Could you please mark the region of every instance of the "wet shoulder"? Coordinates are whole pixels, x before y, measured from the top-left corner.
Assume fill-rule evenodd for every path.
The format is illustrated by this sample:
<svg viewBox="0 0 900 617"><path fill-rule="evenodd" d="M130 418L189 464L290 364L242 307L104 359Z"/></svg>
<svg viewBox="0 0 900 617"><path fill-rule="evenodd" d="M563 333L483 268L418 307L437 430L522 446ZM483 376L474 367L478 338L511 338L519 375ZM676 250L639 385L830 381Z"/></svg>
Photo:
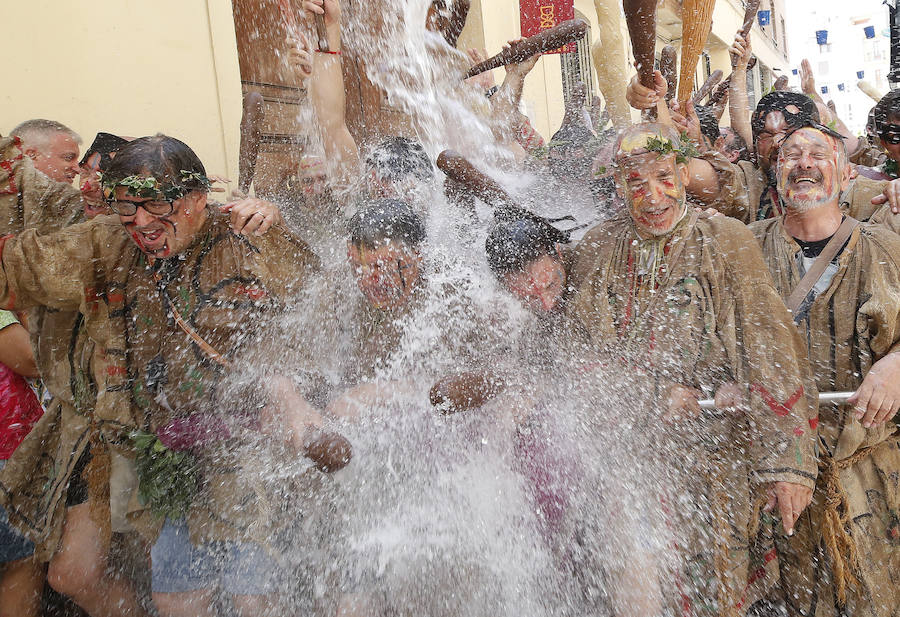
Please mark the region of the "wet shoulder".
<svg viewBox="0 0 900 617"><path fill-rule="evenodd" d="M869 260L872 266L889 267L900 273L900 236L879 224L864 222L860 224L860 237L859 241L864 247L869 256Z"/></svg>
<svg viewBox="0 0 900 617"><path fill-rule="evenodd" d="M705 242L712 244L711 253L714 260L720 260L728 271L734 276L738 276L749 282L759 280L764 281L763 273L767 271L763 259L759 242L753 231L746 225L734 218L723 216L711 216L698 220L697 226L704 238Z"/></svg>
<svg viewBox="0 0 900 617"><path fill-rule="evenodd" d="M767 237L768 237L773 233L778 232L779 226L779 219L775 217L753 222L747 226L748 228L756 239L760 246L763 246Z"/></svg>
<svg viewBox="0 0 900 617"><path fill-rule="evenodd" d="M603 254L612 249L618 239L630 233L631 225L631 220L628 213L622 213L599 224L588 231L574 248L570 262L573 285L577 286L595 269Z"/></svg>
<svg viewBox="0 0 900 617"><path fill-rule="evenodd" d="M224 276L241 276L256 279L271 291L284 295L290 295L306 282L311 274L321 269L319 260L306 243L283 225L274 226L261 236L236 234L232 231L228 217L216 214L209 229L206 241L197 257Z"/></svg>
<svg viewBox="0 0 900 617"><path fill-rule="evenodd" d="M736 166L740 172L737 176L743 181L745 187L749 187L752 185L762 185L766 184L766 179L761 169L755 164L749 161L741 160L736 163Z"/></svg>

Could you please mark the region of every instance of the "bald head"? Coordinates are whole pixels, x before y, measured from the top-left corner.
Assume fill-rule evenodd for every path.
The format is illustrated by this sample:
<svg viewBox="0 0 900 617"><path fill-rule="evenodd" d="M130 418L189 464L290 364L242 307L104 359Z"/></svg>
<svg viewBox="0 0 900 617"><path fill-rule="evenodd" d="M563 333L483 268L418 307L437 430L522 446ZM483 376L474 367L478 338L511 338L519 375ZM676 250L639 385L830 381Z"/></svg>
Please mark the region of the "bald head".
<svg viewBox="0 0 900 617"><path fill-rule="evenodd" d="M30 157L34 163L35 168L54 180L61 182L71 182L78 173L79 145L82 141L80 136L67 126L55 121L43 119L33 119L19 124L9 134L20 139L24 153Z"/></svg>

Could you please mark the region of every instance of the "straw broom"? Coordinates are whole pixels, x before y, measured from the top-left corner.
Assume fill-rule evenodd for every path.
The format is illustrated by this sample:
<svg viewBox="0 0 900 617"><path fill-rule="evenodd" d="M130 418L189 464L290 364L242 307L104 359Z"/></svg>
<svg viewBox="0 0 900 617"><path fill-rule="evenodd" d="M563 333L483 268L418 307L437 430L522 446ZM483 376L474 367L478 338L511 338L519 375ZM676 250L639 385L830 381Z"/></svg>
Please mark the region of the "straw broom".
<svg viewBox="0 0 900 617"><path fill-rule="evenodd" d="M683 105L690 98L692 93L697 62L704 47L711 28L715 0L684 0L682 11L682 20L683 28L679 82L678 101Z"/></svg>

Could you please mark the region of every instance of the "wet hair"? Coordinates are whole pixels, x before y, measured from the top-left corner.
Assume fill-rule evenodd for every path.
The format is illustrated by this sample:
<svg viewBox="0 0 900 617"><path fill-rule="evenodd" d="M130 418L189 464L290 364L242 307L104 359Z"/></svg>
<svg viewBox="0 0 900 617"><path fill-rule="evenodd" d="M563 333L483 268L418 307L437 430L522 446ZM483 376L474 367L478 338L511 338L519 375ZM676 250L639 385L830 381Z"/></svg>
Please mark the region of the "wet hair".
<svg viewBox="0 0 900 617"><path fill-rule="evenodd" d="M366 166L374 171L379 180L396 182L411 178L426 182L431 180L434 175L434 170L430 159L424 148L419 142L405 137L397 136L384 140L373 149L366 158Z"/></svg>
<svg viewBox="0 0 900 617"><path fill-rule="evenodd" d="M115 152L129 141L114 134L103 132L99 132L92 143L86 151L78 165L85 165L94 154L100 154L100 160L99 168L104 171L109 165L112 158L110 155Z"/></svg>
<svg viewBox="0 0 900 617"><path fill-rule="evenodd" d="M486 240L485 247L488 263L492 271L499 277L511 272L521 271L530 263L544 255L554 255L558 244L569 244L572 230L561 230L553 226L553 220L532 215L514 220L500 221L491 231Z"/></svg>
<svg viewBox="0 0 900 617"><path fill-rule="evenodd" d="M62 123L53 120L41 119L32 119L21 123L15 127L10 132L10 136L17 137L24 141L30 139L44 139L55 133L63 133L69 136L78 144L82 144L82 138L74 131Z"/></svg>
<svg viewBox="0 0 900 617"><path fill-rule="evenodd" d="M748 150L746 142L738 132L727 126L727 131L724 135L726 143L726 147L729 150L735 151L740 153L739 159L745 160L747 157ZM730 146L727 145L730 141Z"/></svg>
<svg viewBox="0 0 900 617"><path fill-rule="evenodd" d="M127 143L120 148L104 173L104 185L111 185L133 175L152 176L162 185L169 185L193 191L208 192L208 182L203 164L191 148L178 139L161 134L153 136L141 137Z"/></svg>
<svg viewBox="0 0 900 617"><path fill-rule="evenodd" d="M806 128L811 128L822 133L831 139L836 145L838 157L837 164L840 166L846 165L849 161L845 141L845 137L833 129L815 122L809 122L801 126L794 127L786 133L782 143L782 148L792 136L799 131Z"/></svg>
<svg viewBox="0 0 900 617"><path fill-rule="evenodd" d="M674 127L654 122L644 122L633 125L622 130L617 137L615 151L615 165L620 165L621 161L635 154L644 154L650 151L642 147L636 152L633 150L623 151L622 147L629 139L647 134L656 135L660 140L670 142L676 157L676 161L680 163L684 162L681 153L683 146L681 135Z"/></svg>
<svg viewBox="0 0 900 617"><path fill-rule="evenodd" d="M357 212L348 223L349 242L354 246L372 249L387 241L396 241L408 246L416 246L426 238L425 226L420 216L405 202L394 199L379 199Z"/></svg>
<svg viewBox="0 0 900 617"><path fill-rule="evenodd" d="M895 90L888 93L880 99L874 108L874 120L876 131L879 135L882 132L884 125L889 124L892 118L900 118L900 90Z"/></svg>
<svg viewBox="0 0 900 617"><path fill-rule="evenodd" d="M754 141L758 140L758 135L763 131L768 114L777 111L783 112L786 124L790 127L806 126L808 122L820 123L820 116L814 101L808 95L785 91L774 91L762 97L759 101L751 117L751 125ZM799 110L795 113L788 111L786 108L793 105Z"/></svg>
<svg viewBox="0 0 900 617"><path fill-rule="evenodd" d="M699 118L701 132L712 144L721 136L718 119L710 106L696 105L695 110Z"/></svg>

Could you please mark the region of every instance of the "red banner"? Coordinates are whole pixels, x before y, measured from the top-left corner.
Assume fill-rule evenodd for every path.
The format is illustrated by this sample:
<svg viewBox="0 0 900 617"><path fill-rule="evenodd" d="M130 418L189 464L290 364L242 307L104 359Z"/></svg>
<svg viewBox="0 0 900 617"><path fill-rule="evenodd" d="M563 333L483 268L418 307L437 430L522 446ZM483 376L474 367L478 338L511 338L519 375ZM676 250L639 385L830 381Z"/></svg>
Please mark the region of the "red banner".
<svg viewBox="0 0 900 617"><path fill-rule="evenodd" d="M553 27L560 23L574 19L574 0L520 0L521 37L527 37L537 34L543 30ZM575 43L571 43L563 47L546 53L566 53L575 51Z"/></svg>

